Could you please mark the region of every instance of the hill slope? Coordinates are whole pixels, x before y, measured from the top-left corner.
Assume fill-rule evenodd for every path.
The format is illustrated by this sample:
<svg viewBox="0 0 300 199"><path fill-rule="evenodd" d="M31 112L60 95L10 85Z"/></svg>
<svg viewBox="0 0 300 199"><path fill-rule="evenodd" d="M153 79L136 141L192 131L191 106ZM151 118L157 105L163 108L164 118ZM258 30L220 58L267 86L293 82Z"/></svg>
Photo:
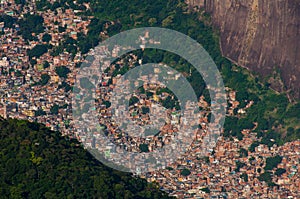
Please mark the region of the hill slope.
<svg viewBox="0 0 300 199"><path fill-rule="evenodd" d="M166 195L158 190L155 184L148 184L144 179L135 178L129 174L116 171L104 166L98 162L85 150L80 145L76 140L69 140L60 136L58 132L54 132L47 129L43 125L22 121L12 120L0 120L0 192L1 198L102 198L168 198Z"/></svg>
<svg viewBox="0 0 300 199"><path fill-rule="evenodd" d="M300 0L288 0L284 1L276 0L271 1L267 0L242 0L238 1L232 0L186 0L192 6L204 7L206 11L210 13L212 17L213 24L219 28L221 37L221 45L224 56L228 57L240 65L248 68L260 74L264 77L270 78L270 82L275 90L282 91L288 89L292 89L291 93L295 98L300 98L300 92L299 87L300 79L298 78L300 74L300 52L299 48L300 44ZM271 77L274 72L275 78Z"/></svg>

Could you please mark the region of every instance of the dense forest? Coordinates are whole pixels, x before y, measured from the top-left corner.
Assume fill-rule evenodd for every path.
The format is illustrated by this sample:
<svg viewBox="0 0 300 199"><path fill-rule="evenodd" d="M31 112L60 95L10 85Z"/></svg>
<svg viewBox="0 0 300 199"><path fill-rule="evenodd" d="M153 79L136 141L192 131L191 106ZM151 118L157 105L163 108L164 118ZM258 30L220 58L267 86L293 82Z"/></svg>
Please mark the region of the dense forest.
<svg viewBox="0 0 300 199"><path fill-rule="evenodd" d="M15 199L24 198L88 198L126 198L130 199L134 198L138 199L145 198L169 198L165 193L161 192L156 184L147 183L145 180L133 176L128 173L119 172L103 165L91 156L76 140L72 140L61 136L59 132L50 131L44 125L11 119L7 120L0 119L0 198L11 198Z"/></svg>

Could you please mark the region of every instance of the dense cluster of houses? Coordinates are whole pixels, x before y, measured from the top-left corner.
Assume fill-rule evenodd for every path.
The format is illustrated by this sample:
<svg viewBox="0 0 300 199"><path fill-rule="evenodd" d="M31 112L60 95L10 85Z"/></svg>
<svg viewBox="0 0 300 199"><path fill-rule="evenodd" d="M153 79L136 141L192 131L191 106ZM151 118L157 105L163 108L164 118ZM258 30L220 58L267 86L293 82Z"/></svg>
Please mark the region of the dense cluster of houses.
<svg viewBox="0 0 300 199"><path fill-rule="evenodd" d="M248 130L243 131L244 136L244 140L233 140L233 141L222 139L220 140L214 150L214 155L209 154L207 157L199 156L197 149L192 149L184 156L170 166L171 169L160 170L144 176L148 181L155 181L159 182L161 189L170 193L170 194L179 198L296 198L300 195L299 190L300 184L299 177L300 167L299 163L300 145L300 141L291 142L279 147L275 146L270 148L264 145L260 145L256 147L254 152L249 151L247 155L241 157L240 150L242 148L248 151L248 148L256 139L256 135ZM275 168L271 171L273 174L272 180L277 186L270 186L264 181L259 180L259 176L265 172L264 168L266 164L266 158L275 156L279 155L283 157L282 162ZM283 168L287 171L280 176L274 174L278 168ZM187 169L192 173L187 176L182 174L182 169ZM242 167L238 169L237 162L243 163Z"/></svg>
<svg viewBox="0 0 300 199"><path fill-rule="evenodd" d="M67 36L77 41L79 33L85 35L88 31L87 27L91 20L88 16L84 18L80 16L80 10L58 8L54 11L49 10L41 12L36 10L34 1L23 6L15 4L13 0L0 0L0 13L20 19L28 12L42 16L44 20L45 32L37 35L38 40L26 41L18 33L20 27L16 24L8 29L3 22L0 22L0 97L0 113L2 117L23 119L43 123L52 130L59 130L65 135L78 138L88 148L97 149L105 154L106 159L113 159L116 163L130 166L133 157L113 156L122 150L132 152L149 154L170 144L179 131L198 124L201 128L193 132L189 132L191 136L185 139L193 138L194 139L187 152L175 161L167 161L162 165L163 169L140 175L150 181L155 181L160 184L161 189L178 198L296 198L300 196L300 141L289 142L282 146L269 147L259 144L252 153L248 149L253 142L259 141L252 129L244 129L242 132L244 136L242 140L220 137L213 151L203 156L203 143L207 144L203 138L208 132L208 112L202 114L194 121L183 125L180 112L174 108L170 109L161 108L161 101L173 95L166 92L156 94L162 85L156 84L155 76L159 74L159 69L149 76L141 76L136 79L136 85L141 81L150 81L150 83L143 84L143 88L154 95L148 96L142 92L124 93L129 101L132 96L140 99L128 107L128 114L125 107L121 105L114 107L108 104L113 92L124 92L125 81L122 86L116 87L120 75L112 76L112 73L106 72L101 77L101 85L96 89L97 103L93 112L97 115L82 114L81 120L75 125L72 120L72 98L82 99L86 94L81 92L74 94L71 90L65 91L65 84L73 86L75 82L75 75L78 71L76 64L84 61L84 57L79 51L74 55L64 50L57 55L53 55L50 51L35 59L36 63L32 64L27 52L39 44L50 44L54 48L60 46ZM150 114L157 116L156 121L165 121L156 133L143 137L138 137L140 131L129 125L126 130L119 128L119 122L125 120L132 121L137 126L149 125L154 124ZM258 179L265 172L266 158L279 155L283 158L277 167L271 170L274 187L265 182ZM227 111L227 115L234 115L239 103L236 99L235 92L227 88L228 100L231 105ZM96 117L100 125L92 124L88 129L98 129L88 134L84 128L75 130L76 125L81 126L80 122L91 121ZM55 69L60 66L65 66L71 70L66 79L57 74ZM209 105L201 95L197 104L205 111L209 111ZM237 110L239 114L245 114L254 101L249 101L246 107ZM130 65L141 64L143 60L138 60L136 56L132 55ZM102 132L106 132L106 136L115 144L109 144L101 139ZM278 168L283 168L287 171L279 176L274 174ZM46 84L36 84L41 80L43 75L49 77ZM48 43L42 40L44 34L49 34L52 38ZM110 53L114 56L119 51L119 47L115 46ZM188 107L184 115L193 115L193 109ZM54 105L59 107L55 114L53 110ZM241 151L247 151L247 155L241 155ZM59 27L64 27L64 31L58 31ZM115 64L122 65L122 59ZM89 8L88 3L84 7ZM109 66L114 69L115 65ZM45 66L46 61L49 65ZM220 129L211 129L217 131Z"/></svg>
<svg viewBox="0 0 300 199"><path fill-rule="evenodd" d="M17 5L12 1L1 1L1 14L7 14L20 20L25 13L37 14L43 17L44 21L45 32L37 35L38 41L25 41L18 33L20 25L16 24L11 28L6 28L4 23L0 24L2 30L4 34L0 37L1 48L0 53L1 90L2 95L1 102L1 111L3 117L19 118L42 123L53 130L61 130L63 134L71 135L72 128L68 128L71 121L71 91L65 93L63 83L67 83L68 85L72 85L74 81L75 67L76 63L81 62L83 58L79 52L73 57L69 52L65 51L56 56L51 55L51 51L49 51L38 58L33 58L36 62L34 65L30 64L28 55L27 54L28 50L39 44L47 44L41 40L44 34L48 34L52 37L48 44L54 48L62 44L63 40L66 36L76 39L79 32L86 34L88 25L91 20L83 20L75 14L81 12L77 10L68 9L63 12L61 8L56 9L57 14L49 10L45 12L36 11L34 2L29 3L21 9L21 5ZM54 69L58 66L66 66L73 72L68 74L68 78L60 78ZM43 74L50 77L46 85L35 84L40 81ZM60 106L58 114L51 114L50 110L54 104ZM58 26L65 27L65 32L58 31ZM35 114L39 110L43 110L46 114ZM18 13L13 10L22 10ZM48 66L44 66L47 61Z"/></svg>

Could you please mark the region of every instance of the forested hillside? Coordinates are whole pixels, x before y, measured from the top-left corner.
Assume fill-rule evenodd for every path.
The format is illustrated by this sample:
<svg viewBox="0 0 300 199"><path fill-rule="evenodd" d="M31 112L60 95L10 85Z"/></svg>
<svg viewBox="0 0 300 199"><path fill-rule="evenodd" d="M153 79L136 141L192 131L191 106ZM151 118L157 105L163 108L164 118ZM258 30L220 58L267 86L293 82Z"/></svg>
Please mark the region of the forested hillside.
<svg viewBox="0 0 300 199"><path fill-rule="evenodd" d="M60 136L59 132L51 131L44 126L36 123L32 123L10 119L10 120L0 120L0 198L50 198L121 198L126 198L130 199L135 198L170 198L158 189L156 184L148 184L145 180L134 177L127 173L122 173L111 169L103 165L96 160L85 150L81 146L77 141Z"/></svg>

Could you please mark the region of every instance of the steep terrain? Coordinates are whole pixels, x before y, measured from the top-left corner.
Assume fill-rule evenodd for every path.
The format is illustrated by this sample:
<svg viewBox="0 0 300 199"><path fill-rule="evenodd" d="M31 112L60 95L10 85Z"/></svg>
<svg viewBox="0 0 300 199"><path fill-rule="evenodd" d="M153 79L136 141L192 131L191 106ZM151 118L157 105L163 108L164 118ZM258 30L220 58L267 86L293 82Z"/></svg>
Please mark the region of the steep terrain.
<svg viewBox="0 0 300 199"><path fill-rule="evenodd" d="M221 42L221 47L224 55L240 65L250 69L269 79L272 83L273 88L279 91L292 89L290 93L295 97L300 98L300 48L300 1L298 0L204 0L190 0L186 2L192 6L202 7L211 14L213 23L220 30ZM283 80L284 86L281 85L279 79Z"/></svg>
<svg viewBox="0 0 300 199"><path fill-rule="evenodd" d="M77 141L68 139L63 137L57 132L51 131L44 126L39 124L16 120L2 120L0 117L0 198L64 198L126 198L130 199L153 198L169 198L166 194L160 191L155 184L148 184L146 180L134 177L128 173L123 173L107 167L97 161L85 150L81 146Z"/></svg>

